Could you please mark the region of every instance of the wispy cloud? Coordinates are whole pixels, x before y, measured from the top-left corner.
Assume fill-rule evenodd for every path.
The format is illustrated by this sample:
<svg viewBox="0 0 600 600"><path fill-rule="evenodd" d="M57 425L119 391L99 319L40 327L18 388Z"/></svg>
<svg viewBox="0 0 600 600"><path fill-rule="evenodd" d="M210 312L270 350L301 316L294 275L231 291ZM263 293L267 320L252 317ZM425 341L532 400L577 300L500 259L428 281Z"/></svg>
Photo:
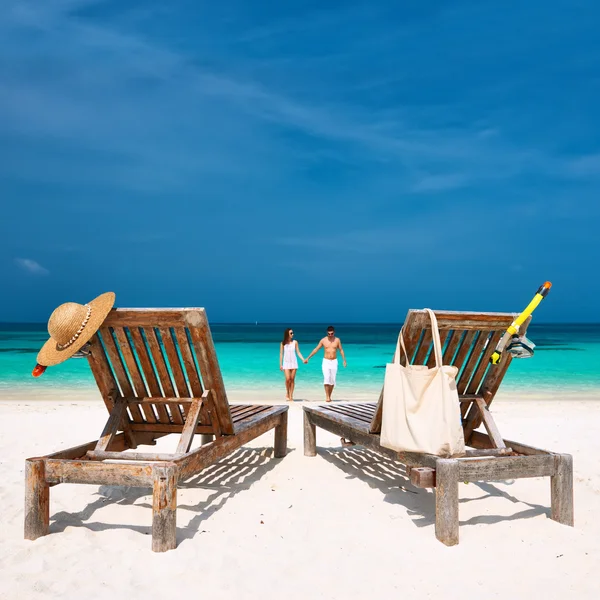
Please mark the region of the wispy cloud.
<svg viewBox="0 0 600 600"><path fill-rule="evenodd" d="M31 66L36 56L51 56L54 72L52 77L29 78L26 69L8 69L2 83L0 132L41 140L52 139L101 154L98 166L85 166L80 172L82 180L96 179L143 190L172 189L204 176L274 177L274 173L303 158L272 128L283 128L344 147L346 156L387 165L396 164L399 172L398 183L406 192L435 193L463 187L475 182L513 177L521 172L546 170L555 159L534 148L520 148L498 133L488 135L489 125L468 124L454 128L416 125L415 110L401 107L395 111L376 111L357 102L294 96L275 84L262 82L240 68L243 59L234 63L222 59L219 68L206 66L191 56L121 27L92 24L72 11L95 3L88 0L51 0L42 4L12 3L0 22L0 32L6 40L36 32L36 54L25 54L25 64ZM53 180L61 169L15 160L6 172ZM269 27L240 38L245 41L272 35ZM333 15L324 12L319 19L328 24Z"/></svg>
<svg viewBox="0 0 600 600"><path fill-rule="evenodd" d="M600 176L600 153L596 154L586 155L573 159L567 163L566 168L567 173L573 176L578 177Z"/></svg>
<svg viewBox="0 0 600 600"><path fill-rule="evenodd" d="M49 275L49 270L44 267L36 261L31 259L25 258L16 258L15 262L20 268L29 273L34 275L38 275L42 276Z"/></svg>
<svg viewBox="0 0 600 600"><path fill-rule="evenodd" d="M447 174L425 175L417 179L411 187L411 191L416 192L438 192L461 188L465 186L471 178L465 174L456 173L454 174Z"/></svg>

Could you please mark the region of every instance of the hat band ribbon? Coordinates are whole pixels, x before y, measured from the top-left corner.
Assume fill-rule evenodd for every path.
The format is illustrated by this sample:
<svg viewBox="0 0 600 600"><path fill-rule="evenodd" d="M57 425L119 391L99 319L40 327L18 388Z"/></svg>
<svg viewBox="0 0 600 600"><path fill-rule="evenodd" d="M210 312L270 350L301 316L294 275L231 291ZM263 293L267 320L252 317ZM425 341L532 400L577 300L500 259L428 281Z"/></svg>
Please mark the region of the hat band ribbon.
<svg viewBox="0 0 600 600"><path fill-rule="evenodd" d="M57 344L57 348L60 350L64 350L70 346L76 341L83 331L88 323L91 316L92 311L92 307L86 303L85 305L83 305L87 307L87 312L85 317L81 325L77 331L73 336L67 343L63 344Z"/></svg>

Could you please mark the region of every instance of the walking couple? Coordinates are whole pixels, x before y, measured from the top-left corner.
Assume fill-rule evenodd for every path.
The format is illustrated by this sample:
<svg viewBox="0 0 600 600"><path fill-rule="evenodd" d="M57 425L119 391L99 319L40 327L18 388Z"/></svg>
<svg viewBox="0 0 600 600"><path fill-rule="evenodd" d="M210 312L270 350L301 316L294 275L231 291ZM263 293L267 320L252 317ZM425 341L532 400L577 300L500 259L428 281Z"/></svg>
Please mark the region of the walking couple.
<svg viewBox="0 0 600 600"><path fill-rule="evenodd" d="M344 352L341 341L335 334L334 326L328 326L326 337L322 338L310 355L305 359L300 352L298 342L293 339L294 333L291 328L285 329L283 340L280 345L280 370L285 373L286 399L292 402L295 385L295 378L298 365L296 354L306 365L312 356L322 348L324 349L324 356L322 365L326 402L331 402L331 396L335 385L338 365L337 356L338 349L343 359L343 367L347 366Z"/></svg>

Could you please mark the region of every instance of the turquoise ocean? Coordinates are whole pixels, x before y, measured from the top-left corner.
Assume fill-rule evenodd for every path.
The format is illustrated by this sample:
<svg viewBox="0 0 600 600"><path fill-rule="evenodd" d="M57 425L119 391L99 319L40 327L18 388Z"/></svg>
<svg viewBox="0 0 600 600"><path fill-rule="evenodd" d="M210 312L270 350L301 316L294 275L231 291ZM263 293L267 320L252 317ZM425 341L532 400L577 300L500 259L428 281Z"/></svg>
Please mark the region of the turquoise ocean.
<svg viewBox="0 0 600 600"><path fill-rule="evenodd" d="M508 393L589 395L596 391L600 400L600 324L563 324L539 325L531 324L527 335L536 345L534 357L528 359L514 360L500 390ZM280 389L284 397L283 375L279 369L279 345L285 326L293 327L301 351L306 357L325 334L326 324L210 324L226 387L232 391L256 391ZM34 401L37 389L46 393L52 389L95 387L86 359L72 359L49 369L38 380L32 377L31 372L36 363L36 353L49 336L43 324L0 324L0 397L10 391L26 391ZM382 386L386 364L393 354L400 324L336 324L336 333L343 343L349 367L339 369L336 396L342 399L345 391L355 396L362 391L374 393ZM316 355L308 365L299 364L295 397L299 399L319 393L322 381L321 355Z"/></svg>

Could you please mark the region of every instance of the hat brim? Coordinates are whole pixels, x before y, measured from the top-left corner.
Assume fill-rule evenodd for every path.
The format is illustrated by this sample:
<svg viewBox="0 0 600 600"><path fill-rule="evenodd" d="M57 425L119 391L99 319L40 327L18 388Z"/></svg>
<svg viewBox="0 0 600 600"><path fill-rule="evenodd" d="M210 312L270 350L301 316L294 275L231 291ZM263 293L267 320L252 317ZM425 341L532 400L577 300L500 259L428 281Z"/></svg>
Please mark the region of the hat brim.
<svg viewBox="0 0 600 600"><path fill-rule="evenodd" d="M65 361L78 351L85 343L89 341L101 326L114 305L116 295L112 292L107 292L99 296L87 304L91 307L90 319L81 333L75 342L66 348L60 349L56 340L51 337L44 345L39 352L37 356L37 363L44 366L53 366Z"/></svg>

